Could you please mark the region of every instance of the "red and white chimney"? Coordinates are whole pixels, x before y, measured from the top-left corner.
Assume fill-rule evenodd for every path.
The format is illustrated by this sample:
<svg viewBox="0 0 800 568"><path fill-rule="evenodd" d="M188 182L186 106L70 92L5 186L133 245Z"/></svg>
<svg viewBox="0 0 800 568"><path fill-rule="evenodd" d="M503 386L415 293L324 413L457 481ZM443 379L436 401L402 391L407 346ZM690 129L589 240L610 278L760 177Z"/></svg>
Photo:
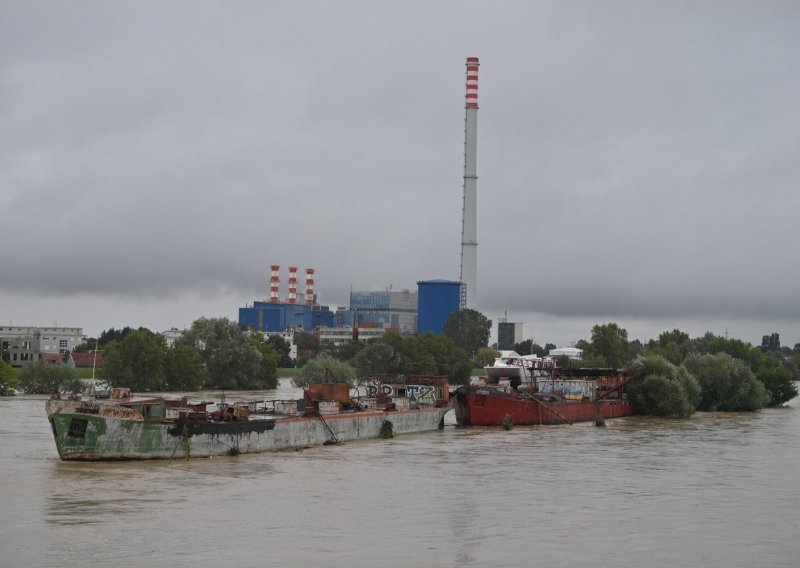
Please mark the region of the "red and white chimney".
<svg viewBox="0 0 800 568"><path fill-rule="evenodd" d="M280 279L279 275L280 265L271 265L270 288L270 302L275 303L279 302L279 289Z"/></svg>
<svg viewBox="0 0 800 568"><path fill-rule="evenodd" d="M478 108L478 81L479 59L478 57L468 57L466 61L466 108Z"/></svg>
<svg viewBox="0 0 800 568"><path fill-rule="evenodd" d="M297 302L297 266L289 266L288 289L288 303L293 304Z"/></svg>
<svg viewBox="0 0 800 568"><path fill-rule="evenodd" d="M468 57L466 61L466 91L465 100L466 114L465 118L464 185L462 215L462 236L460 280L466 292L466 308L477 309L477 171L476 165L477 159L477 124L478 102L478 80L479 58L475 57Z"/></svg>
<svg viewBox="0 0 800 568"><path fill-rule="evenodd" d="M308 305L314 305L314 273L316 271L312 268L307 268L306 271L305 296L305 303Z"/></svg>

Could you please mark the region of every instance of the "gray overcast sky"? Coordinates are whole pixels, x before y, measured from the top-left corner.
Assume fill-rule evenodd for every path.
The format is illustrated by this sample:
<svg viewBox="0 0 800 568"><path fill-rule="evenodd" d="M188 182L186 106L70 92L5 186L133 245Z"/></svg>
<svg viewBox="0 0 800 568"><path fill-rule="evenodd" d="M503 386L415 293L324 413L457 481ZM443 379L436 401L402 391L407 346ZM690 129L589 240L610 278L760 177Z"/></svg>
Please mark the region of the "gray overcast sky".
<svg viewBox="0 0 800 568"><path fill-rule="evenodd" d="M458 279L462 196L465 57L481 57L478 139L478 230L479 308L490 317L525 322L525 336L562 345L589 336L592 324L615 321L643 341L675 326L697 336L709 330L754 342L776 330L785 345L800 341L800 243L796 218L800 207L800 2L526 2L4 2L0 10L0 324L81 326L90 336L110 327L183 328L200 316L238 318L238 307L266 297L270 265L314 267L320 302L344 306L350 290L414 288L420 279Z"/></svg>

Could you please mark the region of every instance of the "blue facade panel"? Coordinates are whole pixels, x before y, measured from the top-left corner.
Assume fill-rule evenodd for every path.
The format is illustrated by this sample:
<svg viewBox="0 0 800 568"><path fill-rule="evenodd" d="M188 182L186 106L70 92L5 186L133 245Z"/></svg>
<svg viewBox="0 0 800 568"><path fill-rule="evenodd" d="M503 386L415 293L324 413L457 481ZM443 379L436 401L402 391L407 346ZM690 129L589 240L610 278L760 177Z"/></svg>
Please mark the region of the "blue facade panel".
<svg viewBox="0 0 800 568"><path fill-rule="evenodd" d="M263 332L281 332L293 326L308 331L320 326L332 326L334 317L328 306L262 302L254 302L253 308L239 308L239 325Z"/></svg>
<svg viewBox="0 0 800 568"><path fill-rule="evenodd" d="M436 334L442 333L444 324L449 315L459 310L461 306L461 283L456 281L436 280L418 282L418 334L429 332Z"/></svg>

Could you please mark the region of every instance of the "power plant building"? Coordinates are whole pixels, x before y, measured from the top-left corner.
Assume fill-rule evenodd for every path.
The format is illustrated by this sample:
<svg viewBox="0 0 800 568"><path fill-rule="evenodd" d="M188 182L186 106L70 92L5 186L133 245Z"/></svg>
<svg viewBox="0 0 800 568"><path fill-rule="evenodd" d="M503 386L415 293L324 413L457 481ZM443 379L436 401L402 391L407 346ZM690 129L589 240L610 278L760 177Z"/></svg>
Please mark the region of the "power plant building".
<svg viewBox="0 0 800 568"><path fill-rule="evenodd" d="M418 334L429 332L439 334L443 332L444 324L449 315L465 307L464 287L461 282L444 280L418 281Z"/></svg>
<svg viewBox="0 0 800 568"><path fill-rule="evenodd" d="M276 333L291 329L310 331L318 327L333 327L334 316L329 307L317 305L314 290L314 269L306 269L305 291L298 294L297 266L289 266L288 289L288 297L283 300L279 297L280 265L271 265L269 284L270 297L268 301L255 301L252 307L239 308L239 325L260 332Z"/></svg>
<svg viewBox="0 0 800 568"><path fill-rule="evenodd" d="M256 301L252 307L239 308L239 325L260 332L280 332L292 328L309 332L318 327L322 326L329 327L334 325L334 314L328 306L281 303Z"/></svg>
<svg viewBox="0 0 800 568"><path fill-rule="evenodd" d="M405 336L416 334L417 327L418 293L407 290L398 291L384 290L382 291L355 291L350 293L350 305L348 309L338 311L336 317L338 326L361 327L375 327L388 331L393 331Z"/></svg>

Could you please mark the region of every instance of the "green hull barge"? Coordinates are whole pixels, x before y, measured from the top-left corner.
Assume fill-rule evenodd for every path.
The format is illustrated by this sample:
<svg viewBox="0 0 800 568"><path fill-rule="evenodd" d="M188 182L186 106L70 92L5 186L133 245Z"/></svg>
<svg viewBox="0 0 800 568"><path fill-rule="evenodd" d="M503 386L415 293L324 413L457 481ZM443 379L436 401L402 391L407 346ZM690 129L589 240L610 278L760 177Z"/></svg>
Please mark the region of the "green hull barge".
<svg viewBox="0 0 800 568"><path fill-rule="evenodd" d="M110 399L79 400L52 398L46 402L46 410L60 458L67 461L137 460L206 457L286 450L430 431L443 428L445 413L450 409L447 383L438 378L419 379L415 382L441 382L441 384L417 384L407 383L368 388L363 396L351 396L347 385L310 385L301 401L270 401L259 409L257 403L217 404L206 402L191 403L184 397L157 396L153 397L131 396L127 389L115 389ZM407 396L371 396L377 392L403 393ZM409 391L416 400L408 400Z"/></svg>

